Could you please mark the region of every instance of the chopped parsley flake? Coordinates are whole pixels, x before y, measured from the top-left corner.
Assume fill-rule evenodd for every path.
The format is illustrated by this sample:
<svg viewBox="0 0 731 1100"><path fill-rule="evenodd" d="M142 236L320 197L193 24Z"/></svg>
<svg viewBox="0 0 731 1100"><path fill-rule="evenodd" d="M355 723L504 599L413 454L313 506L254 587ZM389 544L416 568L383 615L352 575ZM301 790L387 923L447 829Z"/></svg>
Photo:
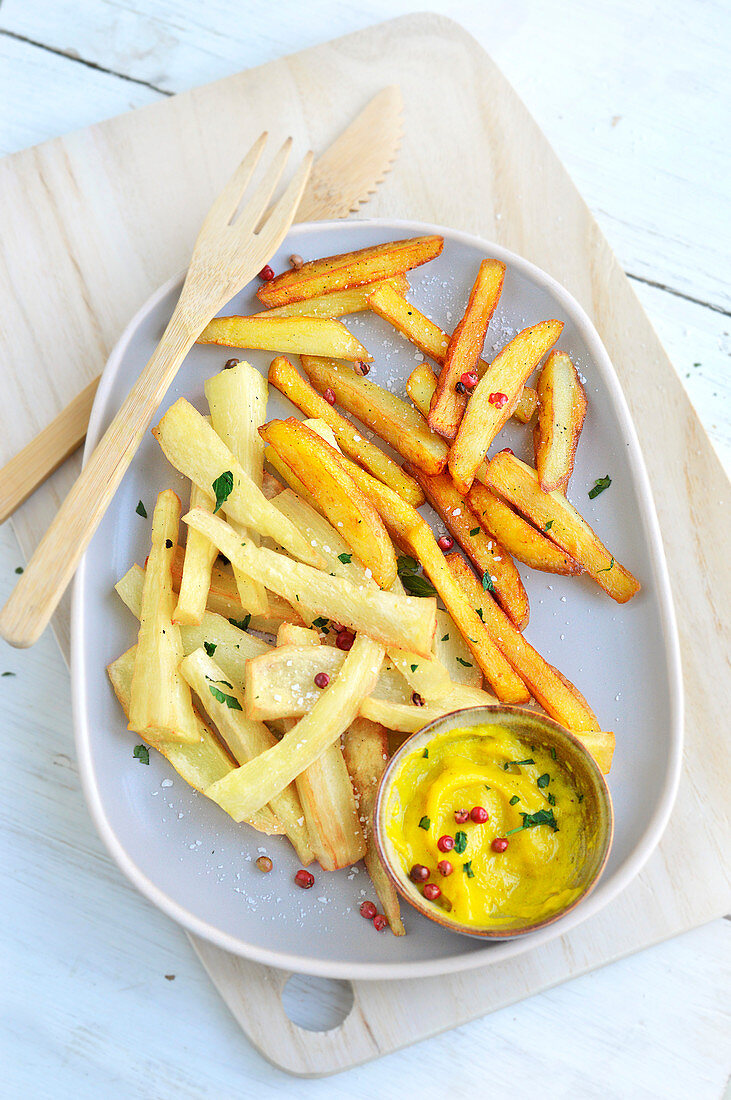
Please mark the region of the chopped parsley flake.
<svg viewBox="0 0 731 1100"><path fill-rule="evenodd" d="M467 877L471 878L475 877L472 868L472 861L468 861L463 864L463 872L466 873Z"/></svg>
<svg viewBox="0 0 731 1100"><path fill-rule="evenodd" d="M475 610L478 616L483 623L484 623L484 618L483 611L481 607L476 607Z"/></svg>
<svg viewBox="0 0 731 1100"><path fill-rule="evenodd" d="M148 514L142 500L139 500L135 510L137 514L143 518L148 519Z"/></svg>
<svg viewBox="0 0 731 1100"><path fill-rule="evenodd" d="M461 657L457 656L455 660L464 667L470 667L470 668L474 667L472 663L461 658Z"/></svg>
<svg viewBox="0 0 731 1100"><path fill-rule="evenodd" d="M402 584L409 595L423 598L428 597L436 596L436 590L429 580L422 575L410 574L401 576Z"/></svg>
<svg viewBox="0 0 731 1100"><path fill-rule="evenodd" d="M513 795L509 801L509 805L514 806L512 805L516 805L520 800L520 797L516 795Z"/></svg>
<svg viewBox="0 0 731 1100"><path fill-rule="evenodd" d="M148 747L142 744L135 745L133 752L133 757L145 765L149 765L149 751Z"/></svg>
<svg viewBox="0 0 731 1100"><path fill-rule="evenodd" d="M338 560L343 564L350 564L352 560L352 553L343 553L338 555Z"/></svg>
<svg viewBox="0 0 731 1100"><path fill-rule="evenodd" d="M412 672L415 672L418 668L419 667L418 664L411 664L410 667Z"/></svg>
<svg viewBox="0 0 731 1100"><path fill-rule="evenodd" d="M228 682L224 680L218 681L213 681L206 677L209 682L209 690L212 696L218 701L226 705L229 709L242 711L242 707L235 697L222 691L215 685L220 684L233 690L232 685Z"/></svg>
<svg viewBox="0 0 731 1100"><path fill-rule="evenodd" d="M215 652L217 645L208 641L204 641L203 646L206 653L211 658Z"/></svg>
<svg viewBox="0 0 731 1100"><path fill-rule="evenodd" d="M609 566L608 566L596 571L599 572L610 571L613 567L615 563L615 560L612 556L610 562Z"/></svg>
<svg viewBox="0 0 731 1100"><path fill-rule="evenodd" d="M537 786L542 789L549 785L550 777L548 773L544 773L538 778L537 782Z"/></svg>
<svg viewBox="0 0 731 1100"><path fill-rule="evenodd" d="M1 674L3 678L6 677L15 677L16 673L12 671L5 671Z"/></svg>
<svg viewBox="0 0 731 1100"><path fill-rule="evenodd" d="M455 833L455 839L454 850L456 854L463 854L467 846L467 835L464 831L460 830Z"/></svg>
<svg viewBox="0 0 731 1100"><path fill-rule="evenodd" d="M425 830L429 830L431 823L429 816L423 816L419 822L419 827Z"/></svg>
<svg viewBox="0 0 731 1100"><path fill-rule="evenodd" d="M429 751L426 747L423 752L422 756L424 759L428 759L429 755Z"/></svg>
<svg viewBox="0 0 731 1100"><path fill-rule="evenodd" d="M450 637L449 633L446 633L441 639L442 642L448 641Z"/></svg>
<svg viewBox="0 0 731 1100"><path fill-rule="evenodd" d="M503 768L506 772L511 765L519 766L526 765L532 765L536 762L531 758L517 761L507 761L503 764Z"/></svg>
<svg viewBox="0 0 731 1100"><path fill-rule="evenodd" d="M508 831L505 835L508 836L519 831L529 828L544 824L550 825L554 832L558 830L558 826L552 809L542 809L533 814L527 813L522 813L522 825Z"/></svg>
<svg viewBox="0 0 731 1100"><path fill-rule="evenodd" d="M233 625L244 631L247 630L251 620L251 615L252 614L248 613L243 620L237 620L230 618L227 620Z"/></svg>
<svg viewBox="0 0 731 1100"><path fill-rule="evenodd" d="M315 619L314 618L312 625L319 630L324 630L330 620L326 618L321 616Z"/></svg>
<svg viewBox="0 0 731 1100"><path fill-rule="evenodd" d="M419 562L412 557L403 555L397 558L397 570L400 577L403 577L404 574L409 574L418 572L419 566Z"/></svg>
<svg viewBox="0 0 731 1100"><path fill-rule="evenodd" d="M214 510L214 514L217 513L229 496L233 489L233 474L231 470L222 472L211 484L215 494L216 501Z"/></svg>
<svg viewBox="0 0 731 1100"><path fill-rule="evenodd" d="M593 499L599 495L611 485L611 479L609 475L605 475L602 477L597 479L593 487L588 493L589 498Z"/></svg>
<svg viewBox="0 0 731 1100"><path fill-rule="evenodd" d="M547 531L551 530L552 526L553 526L554 520L552 519L546 522L544 529Z"/></svg>
<svg viewBox="0 0 731 1100"><path fill-rule="evenodd" d="M480 527L478 527L471 529L469 533L471 537L474 537L478 535L480 531Z"/></svg>
<svg viewBox="0 0 731 1100"><path fill-rule="evenodd" d="M482 578L482 584L484 589L492 593L495 589L493 580L488 571L485 571Z"/></svg>
<svg viewBox="0 0 731 1100"><path fill-rule="evenodd" d="M552 794L554 793L549 792L547 796L547 798L549 805L553 806L556 804L556 800L554 795Z"/></svg>

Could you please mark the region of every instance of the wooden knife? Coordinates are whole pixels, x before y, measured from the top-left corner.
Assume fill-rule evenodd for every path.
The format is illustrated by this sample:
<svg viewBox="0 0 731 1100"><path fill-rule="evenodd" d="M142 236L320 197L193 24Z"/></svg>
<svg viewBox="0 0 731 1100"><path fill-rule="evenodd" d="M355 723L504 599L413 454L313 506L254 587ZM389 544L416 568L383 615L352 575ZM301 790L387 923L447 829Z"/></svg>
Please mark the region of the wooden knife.
<svg viewBox="0 0 731 1100"><path fill-rule="evenodd" d="M400 147L402 135L402 98L398 85L392 85L379 92L315 163L297 213L297 221L302 222L345 217L367 201L390 169ZM100 375L87 385L61 412L58 416L0 470L0 523L4 522L59 466L83 444Z"/></svg>

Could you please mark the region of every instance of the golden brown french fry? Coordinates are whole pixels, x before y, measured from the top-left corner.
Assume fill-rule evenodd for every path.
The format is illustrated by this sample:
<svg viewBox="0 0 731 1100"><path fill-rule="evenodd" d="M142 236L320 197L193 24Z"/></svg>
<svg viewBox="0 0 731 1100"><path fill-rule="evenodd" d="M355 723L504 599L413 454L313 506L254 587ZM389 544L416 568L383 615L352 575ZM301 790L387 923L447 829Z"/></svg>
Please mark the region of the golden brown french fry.
<svg viewBox="0 0 731 1100"><path fill-rule="evenodd" d="M183 565L177 602L173 615L173 621L177 623L194 624L199 623L205 610L210 585L212 568L217 556L217 549L203 536L196 532L189 532L184 552ZM191 482L190 507L200 507L212 513L215 505L215 498Z"/></svg>
<svg viewBox="0 0 731 1100"><path fill-rule="evenodd" d="M517 404L512 414L514 418L520 422L525 424L529 423L535 413L538 406L538 396L536 390L529 386L525 385Z"/></svg>
<svg viewBox="0 0 731 1100"><path fill-rule="evenodd" d="M364 437L347 418L343 416L320 395L295 369L286 357L279 357L272 361L269 371L269 382L288 398L308 417L315 417L324 421L332 430L342 451L416 507L423 503L423 496L413 479L403 472L401 468L378 447Z"/></svg>
<svg viewBox="0 0 731 1100"><path fill-rule="evenodd" d="M204 390L211 412L212 426L258 488L262 489L263 475L264 447L258 430L265 421L268 395L267 383L261 373L244 361L223 370L205 381ZM265 588L239 571L233 570L242 604L254 614L265 616L268 612L268 602ZM239 523L226 512L229 522L243 537L250 536L258 546L258 533Z"/></svg>
<svg viewBox="0 0 731 1100"><path fill-rule="evenodd" d="M235 768L237 762L198 715L200 738L195 744L171 741L159 743L153 746L165 757L174 769L187 784L202 793L212 784ZM116 697L126 717L128 717L132 678L137 646L133 646L107 667L107 672ZM247 820L253 827L268 835L282 835L284 830L270 809L265 807Z"/></svg>
<svg viewBox="0 0 731 1100"><path fill-rule="evenodd" d="M151 548L142 593L138 641L130 696L128 728L143 735L147 741L156 744L161 741L180 741L194 744L200 740L199 724L193 708L189 688L179 675L178 666L183 655L179 628L171 621L175 603L173 595L171 565L178 539L180 500L172 490L164 490L158 496L152 520Z"/></svg>
<svg viewBox="0 0 731 1100"><path fill-rule="evenodd" d="M269 550L243 542L223 519L195 510L184 516L185 522L206 534L230 560L251 575L255 575L269 589L278 593L301 608L304 619L324 616L344 625L356 632L360 631L390 646L413 650L425 656L430 656L436 621L436 601L397 596L387 592L358 585L341 577L334 577Z"/></svg>
<svg viewBox="0 0 731 1100"><path fill-rule="evenodd" d="M213 344L246 349L258 349L272 352L331 356L348 360L371 362L372 358L367 350L348 330L341 322L327 318L307 316L274 317L265 313L249 317L235 316L214 318L206 327L196 342L200 344Z"/></svg>
<svg viewBox="0 0 731 1100"><path fill-rule="evenodd" d="M443 237L433 236L396 241L307 262L298 269L284 272L259 288L256 295L266 306L274 307L391 278L423 264L439 255L443 247Z"/></svg>
<svg viewBox="0 0 731 1100"><path fill-rule="evenodd" d="M278 742L264 724L245 717L243 693L226 678L217 663L201 648L185 657L180 666L180 672L196 695L238 764L242 765L264 753ZM290 783L282 787L267 800L272 811L283 827L299 858L305 865L314 859L300 802L294 785ZM206 789L216 786L239 769L234 769ZM250 814L230 814L238 821ZM222 805L226 812L231 812L227 806ZM256 810L263 808L264 801Z"/></svg>
<svg viewBox="0 0 731 1100"><path fill-rule="evenodd" d="M398 894L380 859L373 835L373 812L378 785L385 769L388 753L388 739L386 731L381 725L360 718L355 720L343 737L343 750L346 764L358 796L359 808L366 839L365 863L393 935L406 935L401 917Z"/></svg>
<svg viewBox="0 0 731 1100"><path fill-rule="evenodd" d="M226 512L234 521L275 539L296 557L318 568L322 566L322 559L306 542L301 535L266 498L229 449L202 415L183 397L171 406L152 433L172 465L196 484L207 491L219 489L218 495L226 506Z"/></svg>
<svg viewBox="0 0 731 1100"><path fill-rule="evenodd" d="M576 575L582 572L581 567L482 483L476 481L467 496L467 502L473 514L491 537L499 541L518 560L538 570L564 575ZM486 472L478 471L478 477L486 476Z"/></svg>
<svg viewBox="0 0 731 1100"><path fill-rule="evenodd" d="M475 474L489 447L517 404L523 387L530 375L561 334L563 323L556 320L549 320L523 330L497 355L473 392L449 456L449 468L456 485L465 494L471 487Z"/></svg>
<svg viewBox="0 0 731 1100"><path fill-rule="evenodd" d="M558 490L565 494L573 469L576 450L587 410L587 402L585 392L571 359L565 352L553 350L549 355L540 373L537 386L539 405L538 419L534 434L536 470L541 488L546 492Z"/></svg>
<svg viewBox="0 0 731 1100"><path fill-rule="evenodd" d="M560 492L545 493L541 490L536 472L514 456L500 451L487 466L487 484L528 518L592 576L595 581L617 602L625 603L641 589L639 581L611 555L594 531Z"/></svg>
<svg viewBox="0 0 731 1100"><path fill-rule="evenodd" d="M530 697L522 681L505 659L452 576L437 545L430 528L426 524L421 528L412 529L407 537L412 551L421 563L425 572L433 584L496 695L502 702L516 704L527 702Z"/></svg>
<svg viewBox="0 0 731 1100"><path fill-rule="evenodd" d="M415 466L432 474L440 473L446 467L448 452L447 443L431 430L417 411L388 391L360 376L349 366L310 356L301 356L303 368L313 386L322 393L331 390L337 402Z"/></svg>
<svg viewBox="0 0 731 1100"><path fill-rule="evenodd" d="M450 477L446 474L430 477L417 470L412 470L429 502L485 579L485 583L518 629L523 631L529 620L529 603L526 591L517 569L507 549L494 538L487 535L468 506L468 502L456 489Z"/></svg>
<svg viewBox="0 0 731 1100"><path fill-rule="evenodd" d="M497 605L483 589L469 565L459 554L448 554L445 560L452 575L463 591L470 605L474 607L499 649L528 686L534 698L550 716L569 729L599 730L599 722L586 701L574 685L570 685L556 671L526 640Z"/></svg>
<svg viewBox="0 0 731 1100"><path fill-rule="evenodd" d="M396 559L392 544L378 513L368 497L357 487L342 466L337 452L315 432L294 417L284 421L272 420L260 430L262 437L279 455L305 487L319 509L332 525L336 527L366 569L370 570L377 584L388 589L396 579Z"/></svg>
<svg viewBox="0 0 731 1100"><path fill-rule="evenodd" d="M479 361L488 326L498 302L502 289L506 265L494 259L485 259L481 263L465 312L450 339L427 419L431 429L451 440L455 439L467 402L467 394L464 389L458 392L456 388L463 374L475 371Z"/></svg>
<svg viewBox="0 0 731 1100"><path fill-rule="evenodd" d="M369 308L369 297L377 288L388 286L400 294L405 294L409 288L408 279L404 273L390 279L334 292L273 308L253 316L277 316L281 317L310 316L335 319L348 314L364 311Z"/></svg>
<svg viewBox="0 0 731 1100"><path fill-rule="evenodd" d="M310 712L298 721L281 741L212 785L206 793L234 816L245 816L254 812L274 797L316 760L329 745L334 744L357 716L359 705L375 684L384 653L384 646L362 634L357 636L337 679L325 688Z"/></svg>

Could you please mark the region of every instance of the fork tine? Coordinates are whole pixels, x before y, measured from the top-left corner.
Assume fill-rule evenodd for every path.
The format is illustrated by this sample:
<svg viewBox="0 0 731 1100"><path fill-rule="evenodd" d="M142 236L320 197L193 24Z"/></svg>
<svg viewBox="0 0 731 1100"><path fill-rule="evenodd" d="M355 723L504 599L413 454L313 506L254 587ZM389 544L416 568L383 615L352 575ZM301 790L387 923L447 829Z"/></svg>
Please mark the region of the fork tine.
<svg viewBox="0 0 731 1100"><path fill-rule="evenodd" d="M262 155L269 134L264 130L238 166L221 192L211 207L205 219L201 230L201 234L215 224L224 225L228 224L236 211L243 194Z"/></svg>
<svg viewBox="0 0 731 1100"><path fill-rule="evenodd" d="M274 251L282 241L294 219L311 171L314 156L313 152L309 151L280 199L267 211L263 221L258 230L258 236L262 242L266 239L268 251Z"/></svg>
<svg viewBox="0 0 731 1100"><path fill-rule="evenodd" d="M290 137L285 141L273 160L264 177L233 224L237 230L246 233L253 232L264 212L285 168L294 140Z"/></svg>

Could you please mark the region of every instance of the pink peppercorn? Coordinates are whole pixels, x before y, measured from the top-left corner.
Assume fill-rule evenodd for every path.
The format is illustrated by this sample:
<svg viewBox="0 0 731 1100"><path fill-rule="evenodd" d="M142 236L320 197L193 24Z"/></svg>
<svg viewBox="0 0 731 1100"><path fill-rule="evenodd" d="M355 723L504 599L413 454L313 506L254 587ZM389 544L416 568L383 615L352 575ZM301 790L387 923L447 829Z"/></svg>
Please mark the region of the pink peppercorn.
<svg viewBox="0 0 731 1100"><path fill-rule="evenodd" d="M451 851L454 847L454 838L449 835L443 835L438 839L437 844L438 849L443 852Z"/></svg>
<svg viewBox="0 0 731 1100"><path fill-rule="evenodd" d="M332 406L335 405L336 399L334 391L329 387L324 390L323 395L324 399Z"/></svg>
<svg viewBox="0 0 731 1100"><path fill-rule="evenodd" d="M477 824L485 824L489 819L489 814L487 810L480 806L475 806L470 813L470 817L473 822Z"/></svg>
<svg viewBox="0 0 731 1100"><path fill-rule="evenodd" d="M509 843L506 838L496 837L491 844L491 848L494 852L499 853L504 852L507 848Z"/></svg>
<svg viewBox="0 0 731 1100"><path fill-rule="evenodd" d="M430 874L429 870L425 865L416 864L411 868L410 875L411 880L416 883L424 882L428 879Z"/></svg>
<svg viewBox="0 0 731 1100"><path fill-rule="evenodd" d="M454 811L454 816L456 824L463 824L467 822L469 818L470 814L468 810L459 809Z"/></svg>
<svg viewBox="0 0 731 1100"><path fill-rule="evenodd" d="M503 407L508 401L507 395L501 392L495 392L490 394L488 400L494 406L499 409Z"/></svg>
<svg viewBox="0 0 731 1100"><path fill-rule="evenodd" d="M360 915L366 919L373 920L377 914L377 909L373 902L369 901L364 901L360 907Z"/></svg>
<svg viewBox="0 0 731 1100"><path fill-rule="evenodd" d="M451 862L447 860L442 860L437 864L437 868L439 872L443 877L447 877L453 873L453 866Z"/></svg>
<svg viewBox="0 0 731 1100"><path fill-rule="evenodd" d="M305 869L299 869L293 878L297 885L304 889L309 889L314 885L315 881L314 875Z"/></svg>
<svg viewBox="0 0 731 1100"><path fill-rule="evenodd" d="M380 932L384 930L387 926L387 922L386 917L382 914L377 914L373 919L373 924L376 931Z"/></svg>
<svg viewBox="0 0 731 1100"><path fill-rule="evenodd" d="M337 648L344 651L349 651L352 647L356 636L351 632L347 630L342 630L337 634L336 643Z"/></svg>
<svg viewBox="0 0 731 1100"><path fill-rule="evenodd" d="M273 269L270 265L265 265L259 273L259 278L263 281L267 282L272 280L275 276L275 273Z"/></svg>
<svg viewBox="0 0 731 1100"><path fill-rule="evenodd" d="M314 682L317 687L323 689L327 687L329 683L330 679L329 674L322 672L317 674L314 678Z"/></svg>
<svg viewBox="0 0 731 1100"><path fill-rule="evenodd" d="M450 551L454 545L454 541L452 537L447 535L442 535L437 541L438 548L445 552Z"/></svg>
<svg viewBox="0 0 731 1100"><path fill-rule="evenodd" d="M461 375L460 381L467 391L473 390L478 385L478 376L476 372L466 372Z"/></svg>
<svg viewBox="0 0 731 1100"><path fill-rule="evenodd" d="M423 894L427 900L434 901L441 896L441 888L435 884L429 883L424 887Z"/></svg>

